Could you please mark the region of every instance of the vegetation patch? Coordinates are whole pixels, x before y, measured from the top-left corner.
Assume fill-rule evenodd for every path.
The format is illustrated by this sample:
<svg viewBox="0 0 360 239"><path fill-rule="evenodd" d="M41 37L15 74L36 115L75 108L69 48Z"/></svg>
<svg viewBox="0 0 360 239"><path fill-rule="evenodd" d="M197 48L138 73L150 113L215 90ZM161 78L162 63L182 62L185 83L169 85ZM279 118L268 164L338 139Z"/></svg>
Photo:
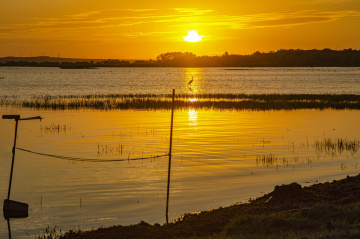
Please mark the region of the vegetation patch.
<svg viewBox="0 0 360 239"><path fill-rule="evenodd" d="M342 95L322 94L227 94L177 94L175 100L175 108L186 109L190 108L197 109L218 109L241 110L284 110L307 109L360 109L360 95L352 95L346 94ZM107 95L93 95L43 96L30 99L21 99L5 96L0 99L0 106L12 106L37 109L67 110L70 109L89 109L106 110L127 109L166 110L171 109L172 98L171 95L136 94L120 94L118 95L111 94Z"/></svg>
<svg viewBox="0 0 360 239"><path fill-rule="evenodd" d="M360 224L358 216L360 212L360 203L353 203L343 206L337 206L322 204L309 208L303 208L281 212L274 213L269 215L256 215L248 214L240 215L235 218L226 226L224 231L221 236L228 238L258 238L256 239L267 238L360 238Z"/></svg>
<svg viewBox="0 0 360 239"><path fill-rule="evenodd" d="M360 141L359 140L355 140L341 139L343 138L335 139L327 138L322 140L318 140L315 142L315 146L316 150L321 152L325 151L326 153L333 154L339 153L340 154L345 151L351 152L351 154L355 154L359 149L360 145Z"/></svg>

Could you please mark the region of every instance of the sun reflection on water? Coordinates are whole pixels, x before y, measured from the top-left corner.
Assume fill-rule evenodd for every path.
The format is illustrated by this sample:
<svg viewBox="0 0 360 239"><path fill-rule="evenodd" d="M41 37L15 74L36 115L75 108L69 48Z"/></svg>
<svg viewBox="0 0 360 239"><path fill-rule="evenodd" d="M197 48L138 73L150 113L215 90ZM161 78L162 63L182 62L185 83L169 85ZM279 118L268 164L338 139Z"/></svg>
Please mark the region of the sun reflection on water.
<svg viewBox="0 0 360 239"><path fill-rule="evenodd" d="M194 109L189 109L188 114L189 126L197 126L198 124L198 112Z"/></svg>
<svg viewBox="0 0 360 239"><path fill-rule="evenodd" d="M204 92L204 85L203 87L204 81L203 83L204 75L204 69L200 68L184 68L182 73L183 85L183 91L184 93L193 94L198 94Z"/></svg>

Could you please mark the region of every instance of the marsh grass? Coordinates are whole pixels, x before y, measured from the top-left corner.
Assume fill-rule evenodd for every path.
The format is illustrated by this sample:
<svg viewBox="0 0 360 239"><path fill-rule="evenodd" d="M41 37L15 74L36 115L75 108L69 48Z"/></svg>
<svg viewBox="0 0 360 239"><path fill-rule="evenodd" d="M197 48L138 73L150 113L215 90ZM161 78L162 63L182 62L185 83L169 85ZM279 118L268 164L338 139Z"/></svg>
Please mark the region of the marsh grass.
<svg viewBox="0 0 360 239"><path fill-rule="evenodd" d="M323 204L315 206L311 208L305 208L297 210L292 210L266 215L242 214L233 219L226 227L224 231L218 238L245 238L249 239L254 238L258 239L267 238L340 238L360 238L360 221L358 216L360 212L360 203L354 203L352 204L335 206Z"/></svg>
<svg viewBox="0 0 360 239"><path fill-rule="evenodd" d="M180 108L212 109L257 110L274 110L313 109L360 109L360 95L303 94L214 94L176 94L175 107ZM64 110L69 109L97 109L102 110L125 109L148 109L152 110L163 109L167 110L171 108L171 95L163 94L164 95L148 94L108 94L106 95L75 95L53 96L42 96L29 99L20 99L16 97L11 97L5 96L0 99L0 106L13 106L38 109Z"/></svg>
<svg viewBox="0 0 360 239"><path fill-rule="evenodd" d="M50 228L50 226L48 226L45 228L40 231L42 232L39 232L39 235L35 235L35 239L57 239L61 237L64 233L61 229L57 227L57 225L56 224L54 228Z"/></svg>
<svg viewBox="0 0 360 239"><path fill-rule="evenodd" d="M256 159L256 163L258 167L260 163L261 164L263 164L261 165L266 166L268 167L273 165L278 162L278 157L277 157L270 153L271 154L261 156L257 156Z"/></svg>
<svg viewBox="0 0 360 239"><path fill-rule="evenodd" d="M65 124L63 125L53 123L49 125L47 125L47 124L43 126L41 124L40 129L40 130L45 132L46 133L65 133L70 130L70 127Z"/></svg>
<svg viewBox="0 0 360 239"><path fill-rule="evenodd" d="M288 147L288 151L294 153L294 157L277 156L271 153L259 156L260 155L256 156L256 166L264 166L268 167L275 166L277 167L282 166L285 168L292 167L296 164L306 165L310 165L316 160L320 160L320 153L324 153L327 155L331 155L333 158L343 153L347 153L353 156L359 151L360 145L360 140L349 140L345 138L337 138L333 139L329 138L323 138L325 139L315 141L312 148L316 150L317 156L316 158L308 157L300 157L295 155L295 141L289 141ZM306 143L299 143L300 150L310 150L308 139ZM340 166L342 170L346 170L347 164L341 162ZM357 162L351 165L356 169L357 167Z"/></svg>
<svg viewBox="0 0 360 239"><path fill-rule="evenodd" d="M122 155L123 153L123 146L122 144L118 144L118 145L114 147L115 146L107 145L97 144L97 152L98 156L104 155L110 153L108 154Z"/></svg>
<svg viewBox="0 0 360 239"><path fill-rule="evenodd" d="M335 155L337 153L341 154L342 152L347 151L345 152L350 152L352 155L358 152L360 145L360 141L358 140L351 140L340 138L335 139L327 138L323 138L325 139L315 141L315 147L317 151L321 152L325 152L329 154Z"/></svg>
<svg viewBox="0 0 360 239"><path fill-rule="evenodd" d="M315 159L313 159L309 157L304 157L303 159L299 159L299 157L295 156L291 158L282 157L278 157L270 153L270 154L259 156L256 157L256 165L259 166L261 165L266 167L275 166L277 167L282 166L285 168L294 167L294 164L311 165L314 160Z"/></svg>

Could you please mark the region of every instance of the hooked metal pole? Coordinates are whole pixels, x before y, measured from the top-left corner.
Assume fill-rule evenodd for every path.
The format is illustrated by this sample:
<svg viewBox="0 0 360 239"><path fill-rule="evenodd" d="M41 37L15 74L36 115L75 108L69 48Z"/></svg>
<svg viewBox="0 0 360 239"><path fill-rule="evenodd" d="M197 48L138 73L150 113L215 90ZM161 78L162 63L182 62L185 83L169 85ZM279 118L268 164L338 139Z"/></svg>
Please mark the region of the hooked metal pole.
<svg viewBox="0 0 360 239"><path fill-rule="evenodd" d="M169 197L170 179L171 163L172 145L173 126L174 106L174 103L175 89L173 89L172 100L172 107L171 120L170 137L169 155L168 172L167 192L166 210L166 222L168 225L168 213Z"/></svg>
<svg viewBox="0 0 360 239"><path fill-rule="evenodd" d="M11 199L10 198L11 186L12 182L12 178L14 165L15 154L17 135L18 125L18 121L21 120L26 120L41 119L39 120L43 119L39 116L27 118L20 118L20 115L3 115L2 118L5 119L14 119L16 123L15 127L15 131L14 142L12 150L12 162L11 167L9 184L7 200Z"/></svg>

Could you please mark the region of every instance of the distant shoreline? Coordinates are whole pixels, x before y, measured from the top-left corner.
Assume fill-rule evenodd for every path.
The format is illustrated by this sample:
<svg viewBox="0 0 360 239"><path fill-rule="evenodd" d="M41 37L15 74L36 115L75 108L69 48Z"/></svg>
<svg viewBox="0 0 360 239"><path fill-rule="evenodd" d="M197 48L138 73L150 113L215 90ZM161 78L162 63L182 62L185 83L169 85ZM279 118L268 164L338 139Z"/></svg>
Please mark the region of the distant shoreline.
<svg viewBox="0 0 360 239"><path fill-rule="evenodd" d="M303 50L299 49L279 50L276 52L271 51L266 53L258 51L250 55L244 55L230 54L226 51L223 55L217 56L198 56L189 52L170 52L159 55L156 59L142 60L112 59L82 59L66 58L42 56L38 57L8 57L0 58L0 66L37 67L58 67L70 69L101 67L360 67L360 50L355 50L351 49L335 50L328 49L318 50Z"/></svg>

